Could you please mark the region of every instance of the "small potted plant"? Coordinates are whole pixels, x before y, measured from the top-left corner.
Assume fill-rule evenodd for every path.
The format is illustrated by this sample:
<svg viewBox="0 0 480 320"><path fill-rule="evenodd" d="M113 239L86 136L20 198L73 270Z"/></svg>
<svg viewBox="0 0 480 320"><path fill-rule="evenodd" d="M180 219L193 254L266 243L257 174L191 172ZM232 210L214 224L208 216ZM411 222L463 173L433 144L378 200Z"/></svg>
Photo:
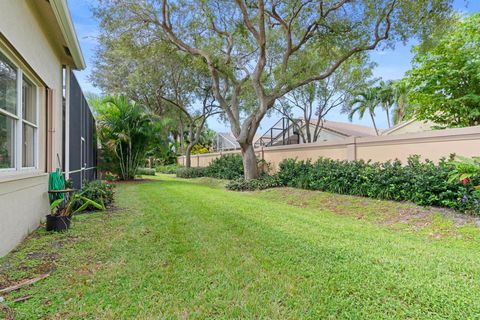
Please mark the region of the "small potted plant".
<svg viewBox="0 0 480 320"><path fill-rule="evenodd" d="M66 230L70 227L72 215L83 211L92 206L100 210L104 210L105 208L103 204L100 204L81 195L75 192L72 196L67 199L58 199L52 202L50 206L51 214L47 215L46 226L46 231L62 231ZM80 207L73 211L74 202L80 201L83 203Z"/></svg>

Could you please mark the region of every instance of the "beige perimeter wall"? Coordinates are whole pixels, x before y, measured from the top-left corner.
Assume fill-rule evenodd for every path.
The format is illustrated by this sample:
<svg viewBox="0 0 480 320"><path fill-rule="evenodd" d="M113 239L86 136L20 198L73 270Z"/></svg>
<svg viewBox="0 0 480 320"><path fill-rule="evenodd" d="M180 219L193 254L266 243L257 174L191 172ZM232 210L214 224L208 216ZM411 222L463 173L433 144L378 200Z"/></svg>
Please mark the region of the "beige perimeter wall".
<svg viewBox="0 0 480 320"><path fill-rule="evenodd" d="M356 138L348 138L343 141L313 143L311 144L289 145L257 149L257 155L259 159L263 159L271 164L273 171L277 170L280 162L285 159L294 158L301 160L315 160L321 157L325 157L342 160L361 160L384 161L398 159L404 162L410 155L418 154L424 159L429 159L436 162L443 157L447 157L452 153L465 156L480 156L480 126L466 128L452 129L415 133L411 133L387 136ZM192 156L192 166L202 167L207 165L214 159L228 153L241 153L238 151L214 153ZM185 160L183 155L176 160L179 164L183 165Z"/></svg>

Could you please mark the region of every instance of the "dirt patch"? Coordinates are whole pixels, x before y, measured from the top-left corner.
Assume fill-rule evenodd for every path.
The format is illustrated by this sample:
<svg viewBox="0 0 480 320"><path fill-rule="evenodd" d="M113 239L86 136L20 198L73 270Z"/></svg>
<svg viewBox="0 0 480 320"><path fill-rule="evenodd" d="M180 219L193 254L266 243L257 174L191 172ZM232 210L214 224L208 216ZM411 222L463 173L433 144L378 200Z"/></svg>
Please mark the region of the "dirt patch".
<svg viewBox="0 0 480 320"><path fill-rule="evenodd" d="M420 229L428 226L432 224L433 217L438 215L452 221L454 226L459 227L468 224L473 224L480 227L480 218L456 212L450 209L433 207L424 207L411 203L380 200L362 197L336 194L292 188L283 188L270 191L275 193L275 198L285 202L290 205L303 208L311 208L327 210L336 214L352 216L361 220L366 219L384 225L406 224L411 226L415 229Z"/></svg>

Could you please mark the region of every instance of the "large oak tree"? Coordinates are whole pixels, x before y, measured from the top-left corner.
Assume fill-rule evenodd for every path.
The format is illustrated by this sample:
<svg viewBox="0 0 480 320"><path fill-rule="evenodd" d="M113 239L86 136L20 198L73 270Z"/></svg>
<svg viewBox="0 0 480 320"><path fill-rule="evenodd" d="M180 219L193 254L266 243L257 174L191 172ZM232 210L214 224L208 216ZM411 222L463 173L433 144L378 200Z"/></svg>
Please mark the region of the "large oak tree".
<svg viewBox="0 0 480 320"><path fill-rule="evenodd" d="M202 61L208 69L211 77L214 96L229 122L233 133L241 146L246 179L255 178L258 174L255 154L252 143L259 124L278 99L293 90L316 81L326 79L340 66L354 55L380 47L393 46L396 41L431 35L431 29L443 21L451 12L450 0L283 0L102 0L97 12L111 28L121 32L135 33L142 42L168 41L178 49Z"/></svg>

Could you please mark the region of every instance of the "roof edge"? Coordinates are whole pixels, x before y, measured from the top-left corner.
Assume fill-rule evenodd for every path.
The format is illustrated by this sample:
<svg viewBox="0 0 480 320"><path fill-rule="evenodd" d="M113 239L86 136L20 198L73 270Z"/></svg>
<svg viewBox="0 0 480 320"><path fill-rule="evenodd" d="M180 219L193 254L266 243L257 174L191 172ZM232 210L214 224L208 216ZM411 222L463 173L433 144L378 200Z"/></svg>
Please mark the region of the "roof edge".
<svg viewBox="0 0 480 320"><path fill-rule="evenodd" d="M400 129L411 123L412 123L417 120L416 119L415 117L412 118L406 121L400 123L388 129L383 132L382 131L382 135L387 135Z"/></svg>
<svg viewBox="0 0 480 320"><path fill-rule="evenodd" d="M86 68L85 62L77 36L71 17L66 0L49 0L53 11L61 30L71 54L76 68L78 70L82 70Z"/></svg>

